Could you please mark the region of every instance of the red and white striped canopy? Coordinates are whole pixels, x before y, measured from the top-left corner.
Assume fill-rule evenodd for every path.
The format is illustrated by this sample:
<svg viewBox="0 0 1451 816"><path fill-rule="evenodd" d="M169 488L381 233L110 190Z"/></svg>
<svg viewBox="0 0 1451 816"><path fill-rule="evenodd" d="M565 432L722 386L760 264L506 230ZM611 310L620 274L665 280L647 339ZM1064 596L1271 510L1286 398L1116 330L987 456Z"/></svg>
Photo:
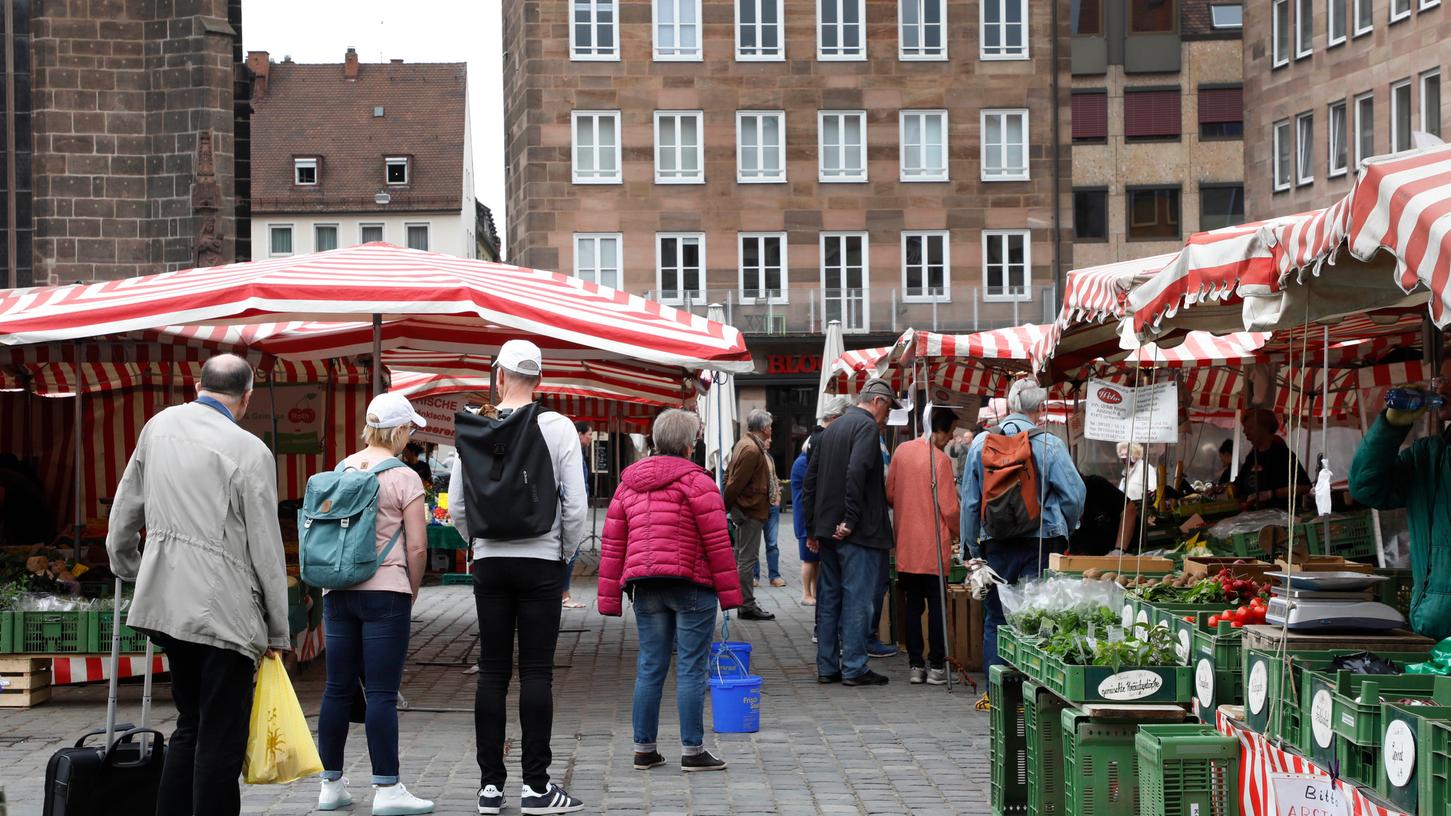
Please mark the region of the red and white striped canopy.
<svg viewBox="0 0 1451 816"><path fill-rule="evenodd" d="M830 364L828 388L835 394L854 394L867 380L878 376L879 366L892 350L891 346L848 350ZM902 383L898 380L892 380L893 389L900 389Z"/></svg>
<svg viewBox="0 0 1451 816"><path fill-rule="evenodd" d="M567 360L546 357L539 392L556 396L568 396L665 407L685 407L695 395L694 379L678 369L609 361ZM492 371L490 358L473 356L450 356L437 353L403 349L384 352L384 362L392 371L392 389L413 396L421 386L433 389L422 395L453 392L489 391Z"/></svg>
<svg viewBox="0 0 1451 816"><path fill-rule="evenodd" d="M1125 314L1128 292L1160 271L1176 257L1176 252L1144 258L1072 270L1066 276L1063 306L1044 337L1033 348L1033 366L1040 371L1057 355L1066 370L1095 358L1111 356L1119 351L1118 324Z"/></svg>
<svg viewBox="0 0 1451 816"><path fill-rule="evenodd" d="M0 344L15 345L82 338L186 325L271 321L370 319L376 313L391 321L406 316L461 317L498 338L519 337L543 338L578 349L594 349L608 356L683 367L748 372L753 368L741 334L734 328L632 295L560 274L373 243L334 251L88 284L0 292Z"/></svg>
<svg viewBox="0 0 1451 816"><path fill-rule="evenodd" d="M559 389L542 385L543 402L573 420L604 423L617 420L631 430L646 430L657 414L664 409L685 407L683 402L659 403L638 400L613 394L604 389ZM411 399L454 393L478 393L481 397L489 393L490 381L488 375L393 370L391 374L391 390L403 394Z"/></svg>

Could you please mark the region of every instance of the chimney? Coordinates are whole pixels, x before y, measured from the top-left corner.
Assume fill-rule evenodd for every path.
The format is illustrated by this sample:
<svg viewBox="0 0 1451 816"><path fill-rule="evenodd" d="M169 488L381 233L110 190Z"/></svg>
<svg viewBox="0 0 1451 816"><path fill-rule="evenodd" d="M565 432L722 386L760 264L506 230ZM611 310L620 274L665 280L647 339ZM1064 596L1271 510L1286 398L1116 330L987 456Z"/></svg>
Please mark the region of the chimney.
<svg viewBox="0 0 1451 816"><path fill-rule="evenodd" d="M358 77L358 73L359 69L357 53L354 47L349 47L345 55L344 72L344 78L350 81L355 81Z"/></svg>
<svg viewBox="0 0 1451 816"><path fill-rule="evenodd" d="M265 97L268 84L270 61L268 51L248 51L246 59L246 66L254 75L252 99L257 100Z"/></svg>

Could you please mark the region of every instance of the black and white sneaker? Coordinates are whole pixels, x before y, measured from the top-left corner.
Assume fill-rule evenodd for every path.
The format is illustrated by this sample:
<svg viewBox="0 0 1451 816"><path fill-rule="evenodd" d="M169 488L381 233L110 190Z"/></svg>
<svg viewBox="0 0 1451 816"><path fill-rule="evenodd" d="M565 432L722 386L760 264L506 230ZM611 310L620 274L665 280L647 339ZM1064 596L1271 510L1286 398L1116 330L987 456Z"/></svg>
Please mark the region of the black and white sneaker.
<svg viewBox="0 0 1451 816"><path fill-rule="evenodd" d="M651 751L647 752L635 752L633 766L635 770L649 770L666 764L666 759L657 751Z"/></svg>
<svg viewBox="0 0 1451 816"><path fill-rule="evenodd" d="M703 750L699 753L692 755L683 755L681 759L681 770L686 773L724 770L728 767L726 761L716 757L707 750Z"/></svg>
<svg viewBox="0 0 1451 816"><path fill-rule="evenodd" d="M484 816L495 816L501 812L504 800L503 792L496 786L488 785L478 791L478 813Z"/></svg>
<svg viewBox="0 0 1451 816"><path fill-rule="evenodd" d="M527 816L547 816L577 812L585 808L582 801L571 796L559 785L551 783L543 792L537 792L527 785L523 786L521 797L521 812Z"/></svg>

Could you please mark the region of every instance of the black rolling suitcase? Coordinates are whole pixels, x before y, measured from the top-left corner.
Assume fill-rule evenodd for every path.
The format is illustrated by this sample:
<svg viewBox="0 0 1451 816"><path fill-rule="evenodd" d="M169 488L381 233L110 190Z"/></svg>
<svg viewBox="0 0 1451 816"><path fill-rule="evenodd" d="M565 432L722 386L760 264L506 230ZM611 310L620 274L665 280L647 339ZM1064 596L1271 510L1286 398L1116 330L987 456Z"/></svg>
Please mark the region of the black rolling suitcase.
<svg viewBox="0 0 1451 816"><path fill-rule="evenodd" d="M82 736L73 747L63 748L51 757L46 770L43 816L154 816L165 754L164 737L160 732L147 727L152 685L153 646L148 640L140 727L116 723L119 658L119 633L122 616L119 612L113 616L113 636L106 725ZM116 580L117 609L121 599L121 580ZM104 736L104 742L89 744L93 737Z"/></svg>

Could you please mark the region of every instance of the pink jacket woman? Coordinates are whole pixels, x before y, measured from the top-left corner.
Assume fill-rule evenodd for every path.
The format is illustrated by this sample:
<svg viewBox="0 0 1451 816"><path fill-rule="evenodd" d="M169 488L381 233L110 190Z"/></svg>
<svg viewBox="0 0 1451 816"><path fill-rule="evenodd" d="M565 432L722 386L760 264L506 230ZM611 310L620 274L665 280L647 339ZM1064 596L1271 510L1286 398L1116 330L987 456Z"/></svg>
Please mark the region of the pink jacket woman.
<svg viewBox="0 0 1451 816"><path fill-rule="evenodd" d="M609 509L602 536L598 603L602 615L621 616L621 594L626 584L640 579L679 578L715 591L723 611L741 606L742 599L736 562L729 536L721 492L704 469L682 456L657 454L626 468Z"/></svg>

